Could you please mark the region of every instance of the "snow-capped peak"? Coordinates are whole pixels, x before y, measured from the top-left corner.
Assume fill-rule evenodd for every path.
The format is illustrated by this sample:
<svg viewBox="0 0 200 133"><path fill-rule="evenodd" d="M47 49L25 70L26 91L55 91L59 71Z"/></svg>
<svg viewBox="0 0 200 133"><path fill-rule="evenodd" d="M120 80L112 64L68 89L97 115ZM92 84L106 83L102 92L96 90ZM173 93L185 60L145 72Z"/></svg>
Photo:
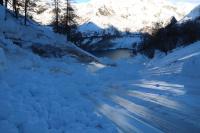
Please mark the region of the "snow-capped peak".
<svg viewBox="0 0 200 133"><path fill-rule="evenodd" d="M94 23L96 25L101 28L107 28L111 26L111 25L122 31L124 31L128 30L133 32L138 31L145 28L146 27L152 27L153 24L159 22L166 23L173 16L174 16L179 20L186 14L167 0L133 0L125 0L127 1L121 0L92 0L86 3L76 4L77 12L81 19L79 19L79 24L82 24L90 22ZM84 25L80 27L80 31L86 32L84 31L88 30L91 30L90 25L88 29L88 25Z"/></svg>

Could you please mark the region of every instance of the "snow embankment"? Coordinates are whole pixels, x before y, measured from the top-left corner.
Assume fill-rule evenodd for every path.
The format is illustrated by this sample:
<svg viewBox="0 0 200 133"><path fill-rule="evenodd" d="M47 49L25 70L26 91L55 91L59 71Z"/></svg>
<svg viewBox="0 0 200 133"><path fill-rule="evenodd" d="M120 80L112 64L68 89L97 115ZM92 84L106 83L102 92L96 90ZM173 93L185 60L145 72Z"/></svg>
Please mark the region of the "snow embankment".
<svg viewBox="0 0 200 133"><path fill-rule="evenodd" d="M0 48L0 131L3 133L57 133L67 132L69 133L92 132L98 133L103 132L116 132L114 126L105 119L96 115L94 112L94 108L84 95L84 93L88 93L94 89L99 87L103 82L99 81L97 75L87 72L89 71L86 64L82 64L70 57L64 57L60 59L55 59L41 58L26 50L25 50L18 47L12 51Z"/></svg>
<svg viewBox="0 0 200 133"><path fill-rule="evenodd" d="M173 51L166 56L157 54L157 56L146 65L150 68L152 68L149 70L153 71L151 73L158 75L166 74L179 73L183 76L190 78L199 78L200 76L200 70L199 72L200 64L200 41L199 41L184 47L178 48Z"/></svg>

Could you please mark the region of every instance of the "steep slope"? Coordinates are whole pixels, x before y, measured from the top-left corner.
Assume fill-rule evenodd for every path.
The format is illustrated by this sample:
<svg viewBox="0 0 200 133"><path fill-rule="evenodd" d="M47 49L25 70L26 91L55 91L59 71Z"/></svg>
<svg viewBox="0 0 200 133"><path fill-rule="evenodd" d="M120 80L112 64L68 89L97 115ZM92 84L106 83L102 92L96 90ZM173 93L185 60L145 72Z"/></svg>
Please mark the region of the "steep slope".
<svg viewBox="0 0 200 133"><path fill-rule="evenodd" d="M200 5L199 5L193 9L190 13L183 18L184 19L180 21L194 20L200 17Z"/></svg>
<svg viewBox="0 0 200 133"><path fill-rule="evenodd" d="M96 60L97 62L97 59L88 53L82 50L69 41L68 43L66 36L55 33L54 33L50 27L40 25L32 20L28 20L27 25L23 25L23 16L19 16L18 20L13 15L12 11L7 11L7 14L4 7L0 6L0 46L3 47L21 47L21 48L30 50L36 54L46 57L54 57L71 56L75 57L80 60L85 61L92 61Z"/></svg>

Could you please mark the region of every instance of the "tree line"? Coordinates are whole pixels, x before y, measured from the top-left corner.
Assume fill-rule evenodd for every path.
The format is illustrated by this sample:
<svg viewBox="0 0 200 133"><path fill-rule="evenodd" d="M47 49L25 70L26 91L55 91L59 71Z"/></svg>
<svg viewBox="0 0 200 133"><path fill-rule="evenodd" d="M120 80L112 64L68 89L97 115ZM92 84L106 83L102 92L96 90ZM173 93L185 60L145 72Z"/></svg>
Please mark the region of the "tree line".
<svg viewBox="0 0 200 133"><path fill-rule="evenodd" d="M200 17L199 17L194 20L190 20L182 23L181 24L177 23L177 21L174 17L171 21L166 27L162 27L160 24L156 24L153 30L153 33L151 34L144 34L143 41L142 45L139 46L137 51L143 54L144 54L150 58L153 58L156 50L158 50L165 53L166 54L176 48L182 46L186 46L200 40Z"/></svg>
<svg viewBox="0 0 200 133"><path fill-rule="evenodd" d="M66 0L66 1L62 7L64 7L65 8L61 10L61 3L60 0L52 0L54 7L53 11L54 15L52 22L52 24L54 31L59 33L64 34L67 36L68 40L73 40L73 34L75 34L75 32L77 25L76 20L75 20L77 16L74 9L72 5L73 0ZM37 7L37 2L42 1L40 0L0 0L0 5L5 6L7 12L8 6L11 7L14 13L14 15L17 19L19 17L20 13L23 14L24 18L24 25L27 25L27 21L29 17L30 18L29 12L35 10L33 9Z"/></svg>

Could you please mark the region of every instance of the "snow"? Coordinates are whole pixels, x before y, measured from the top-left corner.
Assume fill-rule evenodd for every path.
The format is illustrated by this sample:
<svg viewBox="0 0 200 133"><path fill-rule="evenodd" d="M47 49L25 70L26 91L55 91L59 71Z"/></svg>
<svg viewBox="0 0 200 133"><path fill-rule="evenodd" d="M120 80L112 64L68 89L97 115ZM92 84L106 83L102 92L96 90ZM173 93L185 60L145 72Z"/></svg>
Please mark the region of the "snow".
<svg viewBox="0 0 200 133"><path fill-rule="evenodd" d="M168 23L172 16L174 16L179 20L187 13L184 13L181 7L174 5L168 1L166 0L157 1L155 0L125 0L127 1L119 0L116 1L112 0L105 0L101 1L97 0L91 0L91 1L84 3L76 4L75 6L77 9L77 14L82 18L78 19L78 21L81 26L80 27L80 31L87 31L89 28L89 31L93 30L93 32L99 30L95 27L91 27L91 25L84 25L89 22L90 22L95 24L102 29L104 29L108 28L112 26L116 27L119 31L125 31L128 29L132 32L136 32L141 30L145 28L146 27L152 27L154 23L159 22ZM103 10L103 15L102 13Z"/></svg>
<svg viewBox="0 0 200 133"><path fill-rule="evenodd" d="M200 55L199 57L200 53L198 53L198 55L189 60L184 64L183 69L183 75L194 78L200 78L200 73L199 69L200 63L200 59L199 61ZM188 68L192 68L193 69L188 69Z"/></svg>
<svg viewBox="0 0 200 133"><path fill-rule="evenodd" d="M187 74L196 71L189 71L191 67L191 63L198 69L200 64L198 59L199 55L195 54L189 58L182 59L200 50L199 42L185 48L181 48L176 50L167 56L160 58L156 58L151 61L141 56L138 56L132 59L115 61L117 67L111 67L97 63L83 64L67 56L60 59L47 59L41 58L27 51L16 48L14 53L8 51L4 53L7 63L6 71L1 71L0 76L0 107L0 130L7 133L27 132L34 133L56 133L67 132L71 133L88 132L96 133L105 132L129 131L133 132L138 131L160 132L168 128L175 131L175 128L168 123L166 128L159 128L166 119L163 115L159 116L160 113L156 114L148 105L160 105L165 113L165 108L180 112L185 109L186 114L191 112L184 108L183 104L187 99L179 99L179 97L187 97L186 86L175 81L172 76L178 77L179 74L172 73L177 69L172 70L170 77L165 80L162 75L166 75L163 71L159 71L163 66L168 67L172 63L176 66L183 63L183 68L181 73L191 81L194 77L194 75ZM143 100L146 104L131 101L130 96ZM155 71L154 67L158 67L157 71L161 76L153 76ZM195 73L195 80L199 80L199 73ZM187 119L185 123L180 123L191 125L191 122ZM155 124L157 120L162 122L158 123L159 127ZM195 106L200 107L196 100ZM145 92L145 88L149 88L149 91ZM175 118L180 119L179 116L175 115ZM137 87L144 89L132 89ZM149 72L153 72L151 74L145 75ZM199 84L194 84L194 86L199 86ZM120 96L127 94L129 97L125 96ZM172 117L171 122L175 121ZM182 128L177 131L183 131ZM166 95L170 93L174 95ZM150 77L151 81L147 78Z"/></svg>
<svg viewBox="0 0 200 133"><path fill-rule="evenodd" d="M0 63L0 71L4 70L5 64L6 64L6 60L5 56L4 51L1 47L0 49L0 60L1 58Z"/></svg>
<svg viewBox="0 0 200 133"><path fill-rule="evenodd" d="M120 37L114 37L109 39L105 39L101 37L95 38L91 38L85 39L81 45L83 46L86 45L90 48L91 46L91 50L107 50L122 49L135 49L136 47L137 46L141 44L142 40L142 36L141 35L125 36L127 35ZM94 49L93 48L94 46Z"/></svg>
<svg viewBox="0 0 200 133"><path fill-rule="evenodd" d="M198 68L200 67L199 55L200 47L200 41L189 46L177 49L165 56L158 54L152 61L141 55L128 59L118 60L111 62L107 59L101 59L102 62L115 63L115 65L107 65L100 62L83 63L68 55L61 58L43 58L32 53L29 49L19 47L12 43L13 39L24 39L21 44L26 46L29 43L39 43L43 45L51 43L52 46L57 45L67 45L81 53L88 53L78 48L69 42L64 37L54 33L48 28L42 26L31 24L25 26L11 16L5 21L0 20L6 27L0 26L0 124L0 131L4 133L78 133L82 132L89 133L97 133L136 132L150 132L154 133L161 132L199 132L200 128L199 123L200 120L199 115L200 103L199 99L200 75ZM0 5L0 12L4 10Z"/></svg>
<svg viewBox="0 0 200 133"><path fill-rule="evenodd" d="M200 5L199 5L193 9L190 13L183 18L182 22L189 20L193 20L199 17L200 15Z"/></svg>

